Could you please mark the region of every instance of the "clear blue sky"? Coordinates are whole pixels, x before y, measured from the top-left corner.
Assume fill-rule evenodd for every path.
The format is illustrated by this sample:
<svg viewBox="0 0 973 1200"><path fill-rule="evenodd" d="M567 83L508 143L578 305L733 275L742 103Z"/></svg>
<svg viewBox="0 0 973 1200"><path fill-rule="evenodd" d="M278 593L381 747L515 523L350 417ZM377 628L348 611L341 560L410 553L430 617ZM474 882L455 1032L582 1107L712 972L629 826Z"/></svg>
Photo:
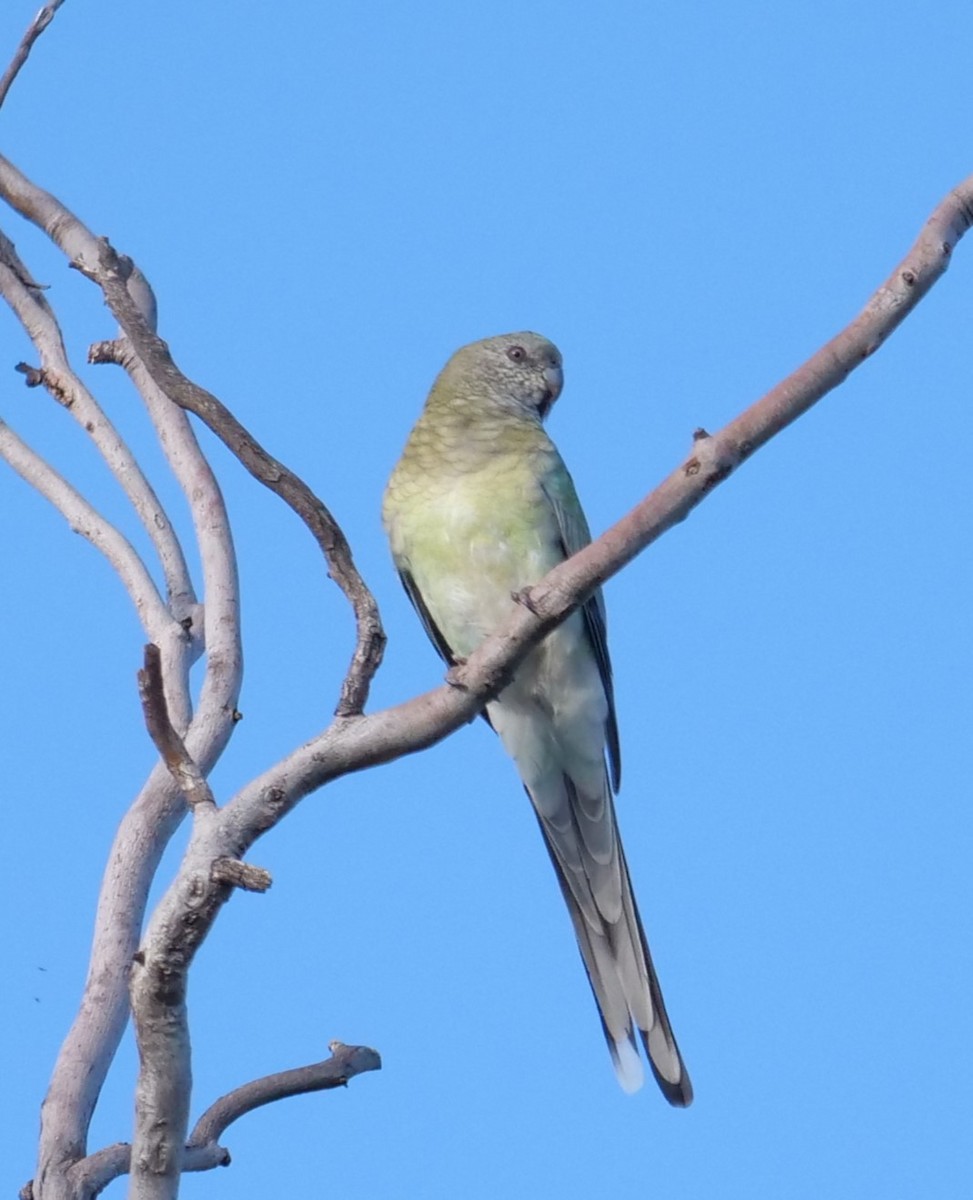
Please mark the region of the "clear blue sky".
<svg viewBox="0 0 973 1200"><path fill-rule="evenodd" d="M386 1066L343 1092L300 1098L247 1117L226 1134L235 1165L185 1182L187 1198L341 1194L343 1200L526 1197L710 1200L960 1196L970 1187L973 1102L970 528L973 244L962 244L949 275L878 355L607 587L624 756L620 817L641 907L698 1100L688 1112L671 1111L651 1085L632 1099L617 1089L556 884L512 767L479 721L429 753L347 780L309 799L250 855L275 876L268 896L235 896L200 955L189 991L196 1052L194 1113L247 1078L325 1056L329 1038L375 1045ZM0 113L1 150L145 268L160 298L160 330L183 368L210 389L332 505L380 602L391 641L372 706L395 702L436 683L441 671L393 575L379 525L380 492L433 376L456 345L491 333L532 327L560 344L568 382L551 424L597 531L623 513L683 457L694 426L720 427L849 320L906 249L940 197L973 169L968 137L973 10L967 3L607 4L538 2L197 5L68 0ZM0 602L6 649L0 703L6 819L0 885L4 930L0 1192L8 1196L30 1176L38 1105L83 980L94 897L115 824L153 761L133 686L143 638L120 586L93 550L9 472L0 471L4 574ZM241 553L247 662L242 724L212 781L221 798L327 723L350 646L350 620L298 520L216 449ZM0 412L132 532L134 525L71 419L9 369L31 351L12 319L0 317ZM74 362L113 327L96 293L17 218L2 223L66 317ZM94 1125L94 1145L129 1137L134 1053L127 1040ZM146 447L145 423L117 371L83 368L135 445ZM35 9L8 1L0 15L4 61ZM185 517L151 450L145 451L178 520Z"/></svg>

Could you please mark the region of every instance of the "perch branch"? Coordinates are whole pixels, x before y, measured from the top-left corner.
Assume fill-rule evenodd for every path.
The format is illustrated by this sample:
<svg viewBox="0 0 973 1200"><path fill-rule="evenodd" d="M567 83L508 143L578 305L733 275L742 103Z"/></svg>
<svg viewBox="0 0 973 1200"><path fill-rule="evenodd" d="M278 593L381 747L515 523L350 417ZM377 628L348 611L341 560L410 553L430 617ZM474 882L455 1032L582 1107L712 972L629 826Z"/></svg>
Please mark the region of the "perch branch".
<svg viewBox="0 0 973 1200"><path fill-rule="evenodd" d="M557 567L529 591L529 605L517 605L505 625L485 640L467 662L451 671L451 683L397 707L349 721L338 721L246 787L222 809L221 819L234 825L238 836L270 827L299 799L336 777L425 748L475 716L486 700L504 685L519 660L590 594L672 526L680 522L742 462L837 385L880 346L945 271L957 243L973 224L973 175L938 204L912 248L853 321L794 372L714 436L697 431L690 454L655 490L593 543Z"/></svg>

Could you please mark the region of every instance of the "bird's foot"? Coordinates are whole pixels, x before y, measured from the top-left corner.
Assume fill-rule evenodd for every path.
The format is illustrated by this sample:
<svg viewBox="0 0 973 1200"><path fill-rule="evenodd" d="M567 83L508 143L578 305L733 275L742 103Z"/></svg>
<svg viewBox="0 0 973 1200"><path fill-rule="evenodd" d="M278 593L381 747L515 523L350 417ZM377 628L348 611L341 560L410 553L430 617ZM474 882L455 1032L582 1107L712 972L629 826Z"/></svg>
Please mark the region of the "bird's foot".
<svg viewBox="0 0 973 1200"><path fill-rule="evenodd" d="M465 667L467 660L465 657L457 657L447 671L445 677L445 682L450 686L464 691L467 690L467 686L459 676L459 672L461 668Z"/></svg>
<svg viewBox="0 0 973 1200"><path fill-rule="evenodd" d="M540 615L532 599L532 589L527 587L511 593L511 597L514 602L527 608L533 615L538 616Z"/></svg>

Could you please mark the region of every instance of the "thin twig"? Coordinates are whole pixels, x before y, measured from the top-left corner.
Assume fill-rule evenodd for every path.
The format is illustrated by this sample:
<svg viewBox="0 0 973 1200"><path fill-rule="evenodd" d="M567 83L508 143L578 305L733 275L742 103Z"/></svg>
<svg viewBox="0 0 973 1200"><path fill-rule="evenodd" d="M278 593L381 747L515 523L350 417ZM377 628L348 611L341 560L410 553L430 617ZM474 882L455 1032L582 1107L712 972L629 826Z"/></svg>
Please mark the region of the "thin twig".
<svg viewBox="0 0 973 1200"><path fill-rule="evenodd" d="M2 106L15 79L28 58L34 44L51 22L65 0L50 0L38 13L24 35L10 63L0 81L0 106Z"/></svg>
<svg viewBox="0 0 973 1200"><path fill-rule="evenodd" d="M171 723L165 695L160 649L150 642L144 648L144 667L138 671L138 686L146 727L162 759L185 798L188 808L193 809L200 805L215 806L215 800L209 785L187 751L185 744Z"/></svg>

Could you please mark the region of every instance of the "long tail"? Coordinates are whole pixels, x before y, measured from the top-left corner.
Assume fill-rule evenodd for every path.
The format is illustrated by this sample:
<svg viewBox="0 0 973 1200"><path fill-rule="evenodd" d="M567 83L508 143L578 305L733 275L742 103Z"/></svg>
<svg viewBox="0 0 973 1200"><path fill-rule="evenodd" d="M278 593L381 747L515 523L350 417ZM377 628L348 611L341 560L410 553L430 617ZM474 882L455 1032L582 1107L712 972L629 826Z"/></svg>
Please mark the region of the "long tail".
<svg viewBox="0 0 973 1200"><path fill-rule="evenodd" d="M570 915L617 1076L625 1091L636 1091L642 1084L643 1072L635 1036L636 1027L660 1089L670 1104L683 1107L693 1102L692 1086L672 1030L633 893L629 873L615 819L614 807L607 776L600 798L582 798L569 776L563 776L566 804L541 803L528 791ZM548 815L557 809L559 819L552 821Z"/></svg>

